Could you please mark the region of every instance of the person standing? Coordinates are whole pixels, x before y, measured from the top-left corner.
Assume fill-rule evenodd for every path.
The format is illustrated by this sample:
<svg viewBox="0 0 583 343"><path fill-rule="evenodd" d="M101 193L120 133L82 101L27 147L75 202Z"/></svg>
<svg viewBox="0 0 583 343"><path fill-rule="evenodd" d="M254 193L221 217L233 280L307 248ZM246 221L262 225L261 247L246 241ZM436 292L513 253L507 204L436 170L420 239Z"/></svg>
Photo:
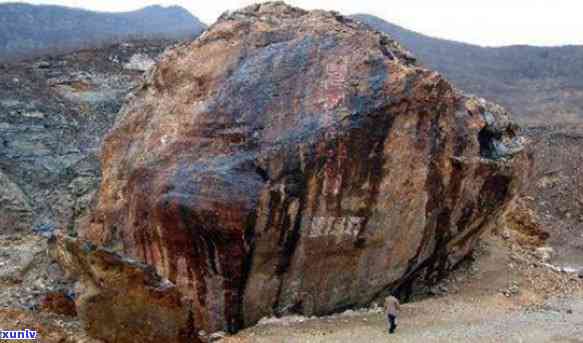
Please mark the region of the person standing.
<svg viewBox="0 0 583 343"><path fill-rule="evenodd" d="M384 306L387 317L389 328L389 334L393 334L397 327L396 319L397 321L398 312L400 309L400 303L398 299L390 294L385 300Z"/></svg>

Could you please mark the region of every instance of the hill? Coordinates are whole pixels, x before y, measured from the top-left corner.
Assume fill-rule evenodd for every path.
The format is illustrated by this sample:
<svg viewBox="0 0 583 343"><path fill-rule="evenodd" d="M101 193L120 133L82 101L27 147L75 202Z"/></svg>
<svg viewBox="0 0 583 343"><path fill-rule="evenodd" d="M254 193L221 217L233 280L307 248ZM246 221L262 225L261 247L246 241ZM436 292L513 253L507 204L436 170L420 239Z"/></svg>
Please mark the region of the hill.
<svg viewBox="0 0 583 343"><path fill-rule="evenodd" d="M152 6L131 12L117 13L96 12L73 8L57 6L42 6L17 3L0 4L0 60L8 60L42 54L67 51L83 48L89 48L130 39L179 39L195 37L207 27L186 10L177 6L168 7Z"/></svg>
<svg viewBox="0 0 583 343"><path fill-rule="evenodd" d="M545 47L519 46L497 47L499 48L484 47L431 37L408 30L371 15L358 14L352 17L378 30L388 34L398 41L415 55L423 64L442 73L460 88L465 91L479 95L502 104L512 111L518 119L524 123L570 122L583 120L583 46Z"/></svg>

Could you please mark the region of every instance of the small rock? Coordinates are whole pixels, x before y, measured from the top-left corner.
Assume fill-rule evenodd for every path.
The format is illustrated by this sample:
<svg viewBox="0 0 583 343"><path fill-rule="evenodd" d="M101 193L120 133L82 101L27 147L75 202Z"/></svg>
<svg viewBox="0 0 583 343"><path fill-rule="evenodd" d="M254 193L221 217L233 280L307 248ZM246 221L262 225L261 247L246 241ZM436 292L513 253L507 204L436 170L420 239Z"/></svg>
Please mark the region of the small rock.
<svg viewBox="0 0 583 343"><path fill-rule="evenodd" d="M208 336L208 342L215 342L224 338L225 338L226 334L225 332L220 331L218 332L213 333Z"/></svg>
<svg viewBox="0 0 583 343"><path fill-rule="evenodd" d="M54 232L56 228L54 224L50 223L44 223L33 228L33 232L38 235L45 237L51 237Z"/></svg>
<svg viewBox="0 0 583 343"><path fill-rule="evenodd" d="M511 293L510 294L514 295L519 293L519 287L514 285L512 286L507 290Z"/></svg>
<svg viewBox="0 0 583 343"><path fill-rule="evenodd" d="M439 292L440 291L443 293L448 293L449 290L447 286L443 285L441 285L437 288L439 288Z"/></svg>
<svg viewBox="0 0 583 343"><path fill-rule="evenodd" d="M119 64L120 60L119 62L119 57L117 56L111 56L109 59L112 63Z"/></svg>
<svg viewBox="0 0 583 343"><path fill-rule="evenodd" d="M153 59L148 56L144 54L136 54L131 57L129 62L124 65L124 68L130 70L143 71L143 72L147 71L152 68L155 64L156 63Z"/></svg>
<svg viewBox="0 0 583 343"><path fill-rule="evenodd" d="M555 254L555 250L551 247L540 247L535 250L535 253L538 258L541 259L542 262L547 263L551 261Z"/></svg>
<svg viewBox="0 0 583 343"><path fill-rule="evenodd" d="M510 238L510 233L509 231L505 229L506 230L502 231L501 235L504 240L509 240Z"/></svg>
<svg viewBox="0 0 583 343"><path fill-rule="evenodd" d="M51 67L51 64L49 62L45 61L41 61L35 64L35 68L40 69L47 69Z"/></svg>

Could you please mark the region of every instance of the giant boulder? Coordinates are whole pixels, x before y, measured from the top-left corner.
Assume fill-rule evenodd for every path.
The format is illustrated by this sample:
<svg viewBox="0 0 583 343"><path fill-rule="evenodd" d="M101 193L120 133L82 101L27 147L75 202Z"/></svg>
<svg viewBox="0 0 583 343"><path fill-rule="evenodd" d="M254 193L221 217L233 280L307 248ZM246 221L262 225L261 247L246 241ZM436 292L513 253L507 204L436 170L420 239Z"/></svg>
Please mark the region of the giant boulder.
<svg viewBox="0 0 583 343"><path fill-rule="evenodd" d="M499 219L522 186L529 171L529 158L522 150L522 141L506 110L480 99L462 94L439 74L417 65L413 57L389 37L335 13L320 11L308 12L279 3L268 3L225 14L207 32L189 45L168 51L124 108L116 125L106 138L102 152L103 178L91 225L81 234L86 240L118 250L155 268L158 273L172 282L192 306L194 327L207 331L234 331L257 322L261 317L290 312L316 316L367 303L418 276L439 277L470 252L475 241Z"/></svg>

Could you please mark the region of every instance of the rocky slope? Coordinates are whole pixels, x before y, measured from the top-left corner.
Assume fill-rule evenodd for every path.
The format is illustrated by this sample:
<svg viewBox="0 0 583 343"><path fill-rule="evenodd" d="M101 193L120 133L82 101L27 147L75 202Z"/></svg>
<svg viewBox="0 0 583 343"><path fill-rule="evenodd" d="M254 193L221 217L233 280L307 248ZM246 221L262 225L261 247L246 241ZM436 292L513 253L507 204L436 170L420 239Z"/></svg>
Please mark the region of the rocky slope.
<svg viewBox="0 0 583 343"><path fill-rule="evenodd" d="M177 6L168 7L152 6L135 11L122 13L114 13L96 12L73 8L57 6L41 6L18 3L2 3L0 7L0 61L7 61L22 57L29 58L34 54L43 54L75 49L96 47L102 45L109 45L113 42L121 42L131 39L167 39L178 40L197 37L207 26L202 23L185 9Z"/></svg>
<svg viewBox="0 0 583 343"><path fill-rule="evenodd" d="M124 99L130 91L142 78L144 70L153 64L158 56L171 41L150 41L120 44L98 49L83 50L72 54L22 62L0 65L0 231L4 234L34 230L41 233L50 231L58 227L72 230L76 222L85 212L99 183L99 163L97 156L99 146L106 131L111 128Z"/></svg>
<svg viewBox="0 0 583 343"><path fill-rule="evenodd" d="M522 148L522 141L507 112L500 107L460 93L439 74L417 66L410 54L388 37L338 14L319 11L308 12L279 3L266 3L223 15L206 33L190 45L168 51L122 111L120 119L105 140L102 153L103 179L91 224L81 232L83 238L118 251L147 264L175 285L185 301L191 304L191 322L180 321L196 331L234 331L257 322L261 317L288 313L323 315L349 307L363 306L392 290L405 289L416 278L437 279L469 253L478 237L498 219L523 186L531 164ZM88 292L77 299L79 311L90 315L84 318L95 336L110 341L122 327L135 327L137 318L131 311L113 312L98 299L123 295L132 309L148 308L141 286L128 290L101 278L99 270L107 270L106 278L126 279L125 270L137 270L134 262L98 253L81 240L59 245L63 264L74 270L75 261L89 261L85 269L96 268L91 278L81 279ZM144 323L140 338L145 342L158 333ZM165 339L179 342L181 329Z"/></svg>
<svg viewBox="0 0 583 343"><path fill-rule="evenodd" d="M423 64L442 73L461 89L486 97L503 105L513 112L521 122L531 124L563 123L583 120L583 46L548 47L516 46L494 48L484 47L430 37L403 28L371 15L356 15L352 17L390 35L414 53Z"/></svg>
<svg viewBox="0 0 583 343"><path fill-rule="evenodd" d="M527 190L528 199L528 206L536 210L543 228L550 233L548 243L555 248L557 256L555 262L563 267L583 269L583 156L581 152L583 148L583 125L573 125L543 126L528 129L524 132L532 142L530 149L536 161L532 187Z"/></svg>

